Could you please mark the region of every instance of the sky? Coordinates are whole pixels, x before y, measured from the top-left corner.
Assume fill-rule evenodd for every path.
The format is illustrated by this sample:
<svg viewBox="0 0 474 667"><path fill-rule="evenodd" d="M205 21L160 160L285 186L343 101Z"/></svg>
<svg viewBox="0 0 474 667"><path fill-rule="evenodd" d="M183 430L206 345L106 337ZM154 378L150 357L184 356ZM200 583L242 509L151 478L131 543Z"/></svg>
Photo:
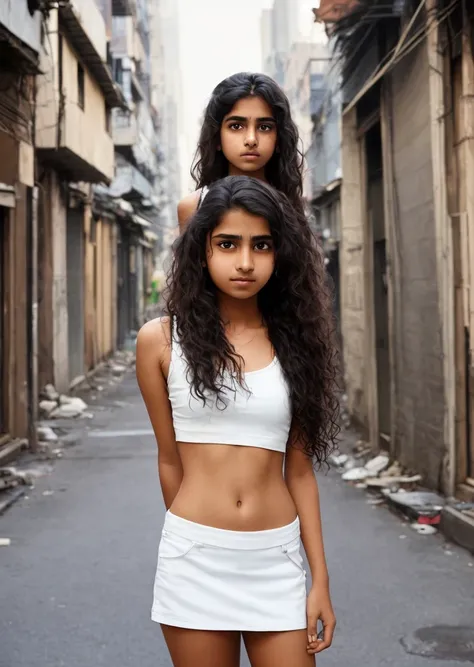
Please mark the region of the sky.
<svg viewBox="0 0 474 667"><path fill-rule="evenodd" d="M261 11L274 5L272 0L179 0L181 81L183 93L181 121L183 125L181 137L182 188L183 194L193 189L188 173L196 145L200 120L205 106L214 87L224 78L239 71L262 71L261 34ZM311 8L319 4L313 0L294 0L296 6L300 4L301 28L310 31L312 22Z"/></svg>

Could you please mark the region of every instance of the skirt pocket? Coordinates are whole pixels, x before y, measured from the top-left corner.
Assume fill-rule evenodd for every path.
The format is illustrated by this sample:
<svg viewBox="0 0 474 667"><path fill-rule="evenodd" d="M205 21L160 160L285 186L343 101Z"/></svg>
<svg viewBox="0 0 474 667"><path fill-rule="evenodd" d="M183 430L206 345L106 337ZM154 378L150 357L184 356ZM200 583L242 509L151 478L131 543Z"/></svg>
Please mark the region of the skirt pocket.
<svg viewBox="0 0 474 667"><path fill-rule="evenodd" d="M281 549L283 553L304 575L306 578L306 571L304 567L304 563L303 558L300 551L301 541L300 537L297 537L288 544L282 545Z"/></svg>
<svg viewBox="0 0 474 667"><path fill-rule="evenodd" d="M196 545L196 543L183 537L164 530L162 533L158 554L159 559L173 559L182 558L189 554Z"/></svg>

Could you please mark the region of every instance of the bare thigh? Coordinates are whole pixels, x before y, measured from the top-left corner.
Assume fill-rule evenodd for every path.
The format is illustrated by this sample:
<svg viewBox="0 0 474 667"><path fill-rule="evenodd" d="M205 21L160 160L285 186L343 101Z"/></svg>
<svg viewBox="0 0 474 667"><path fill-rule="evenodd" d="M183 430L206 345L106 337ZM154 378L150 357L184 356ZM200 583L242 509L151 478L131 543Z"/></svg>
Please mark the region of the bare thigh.
<svg viewBox="0 0 474 667"><path fill-rule="evenodd" d="M236 632L226 632L191 630L169 626L161 625L163 633L174 667L239 667L240 659L240 634Z"/></svg>
<svg viewBox="0 0 474 667"><path fill-rule="evenodd" d="M244 633L244 640L249 659L252 667L297 667L315 667L315 657L308 655L306 650L307 642L307 630L299 630L297 631L281 632L273 633L269 632L265 633Z"/></svg>

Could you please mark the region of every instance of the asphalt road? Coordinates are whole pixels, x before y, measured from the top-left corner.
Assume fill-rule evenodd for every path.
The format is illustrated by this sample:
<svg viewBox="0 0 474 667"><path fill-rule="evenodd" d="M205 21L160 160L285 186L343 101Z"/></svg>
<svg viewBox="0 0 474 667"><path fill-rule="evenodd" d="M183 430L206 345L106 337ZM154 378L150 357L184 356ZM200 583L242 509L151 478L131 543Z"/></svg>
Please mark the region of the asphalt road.
<svg viewBox="0 0 474 667"><path fill-rule="evenodd" d="M123 383L98 401L94 419L87 422L87 432L77 445L67 448L51 474L40 479L29 495L0 518L0 537L10 537L13 544L0 549L0 667L167 667L171 665L159 628L149 618L151 595L159 535L164 513L157 477L155 446L132 373ZM363 491L345 486L337 474L320 475L325 538L338 626L334 646L319 658L317 667L458 667L460 652L469 650L455 638L445 645L445 661L411 654L404 648L413 633L423 627L434 636L441 656L448 631L438 626L472 626L464 631L474 643L474 557L453 546L446 547L441 536L420 536L383 508L370 506Z"/></svg>

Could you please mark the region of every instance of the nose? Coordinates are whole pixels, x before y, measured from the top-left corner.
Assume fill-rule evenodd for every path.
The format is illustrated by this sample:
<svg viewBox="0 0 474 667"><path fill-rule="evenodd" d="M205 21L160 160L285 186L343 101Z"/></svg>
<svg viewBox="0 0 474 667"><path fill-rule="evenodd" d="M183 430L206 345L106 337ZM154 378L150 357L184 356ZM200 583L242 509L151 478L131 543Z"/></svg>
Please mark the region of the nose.
<svg viewBox="0 0 474 667"><path fill-rule="evenodd" d="M243 247L240 252L238 256L237 266L237 270L246 273L251 273L254 269L254 265L253 256L250 247Z"/></svg>
<svg viewBox="0 0 474 667"><path fill-rule="evenodd" d="M257 135L255 130L256 129L249 125L245 139L245 143L246 147L250 148L254 148L257 144Z"/></svg>

